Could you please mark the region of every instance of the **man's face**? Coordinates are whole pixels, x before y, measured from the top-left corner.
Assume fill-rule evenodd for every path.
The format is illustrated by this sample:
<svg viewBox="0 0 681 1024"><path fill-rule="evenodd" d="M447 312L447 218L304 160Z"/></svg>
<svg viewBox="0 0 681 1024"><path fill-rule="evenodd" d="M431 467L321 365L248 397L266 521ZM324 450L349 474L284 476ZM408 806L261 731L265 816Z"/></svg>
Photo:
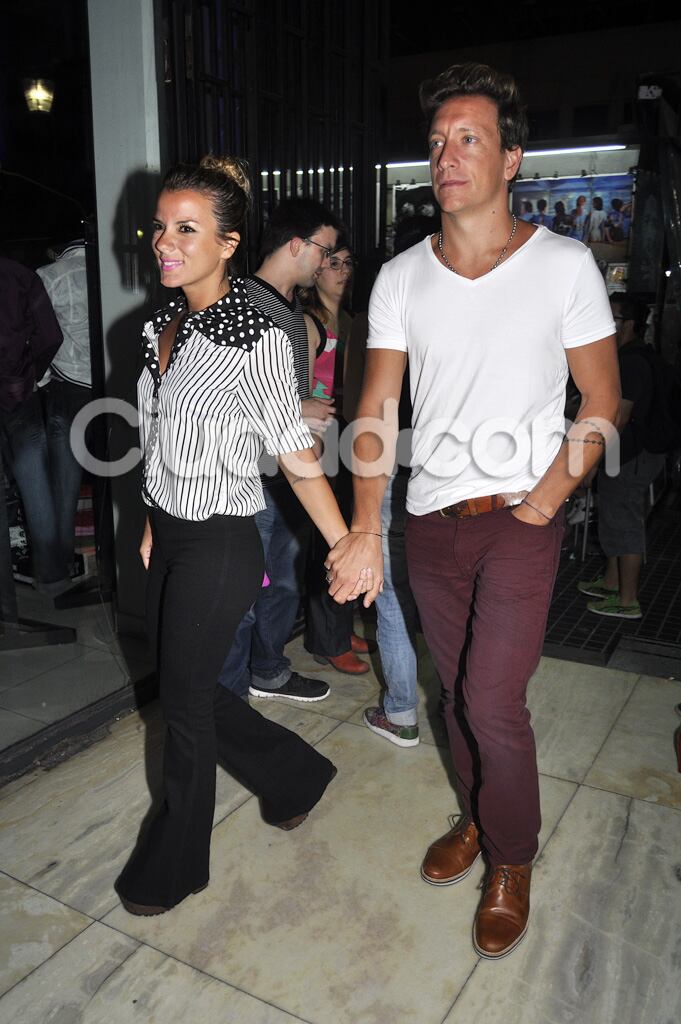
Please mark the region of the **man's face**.
<svg viewBox="0 0 681 1024"><path fill-rule="evenodd" d="M435 197L444 213L459 213L477 209L488 209L500 202L507 203L508 183L516 173L522 158L521 149L502 150L498 127L498 112L495 103L486 96L456 96L444 102L434 115L428 136L431 176Z"/></svg>
<svg viewBox="0 0 681 1024"><path fill-rule="evenodd" d="M328 225L323 225L306 239L301 239L296 255L296 285L308 288L313 286L318 275L322 269L329 266L329 255L336 245L337 235L336 229Z"/></svg>

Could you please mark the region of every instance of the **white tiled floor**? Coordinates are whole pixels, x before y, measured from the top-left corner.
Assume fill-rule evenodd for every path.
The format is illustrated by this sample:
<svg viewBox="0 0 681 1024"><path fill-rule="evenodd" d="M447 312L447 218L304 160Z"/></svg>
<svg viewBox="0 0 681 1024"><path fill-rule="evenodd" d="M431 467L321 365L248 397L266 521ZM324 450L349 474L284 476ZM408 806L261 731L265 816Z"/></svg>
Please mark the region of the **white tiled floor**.
<svg viewBox="0 0 681 1024"><path fill-rule="evenodd" d="M29 587L17 585L20 617L52 624L71 626L76 630L76 642L72 643L0 652L0 751L38 732L46 725L56 722L143 677L152 669L145 640L118 638L114 631L111 605L99 603L79 608L56 610L48 599L37 594Z"/></svg>
<svg viewBox="0 0 681 1024"><path fill-rule="evenodd" d="M448 777L444 735L437 717L437 682L426 655L421 658L422 740L417 748L400 749L367 731L360 712L380 692L375 674L352 680L315 665L296 640L289 649L296 669L328 679L334 691L328 700L308 708L260 701L257 708L305 736L338 766L338 776L302 828L286 834L263 824L256 799L220 770L208 889L161 918L132 918L120 906L111 884L127 854L158 778L163 729L155 706L114 724L108 737L49 772L36 771L0 791L0 993L0 1024L129 1024L178 1024L197 1019L208 1024L459 1024L664 1024L681 1019L681 866L681 793L672 743L681 683L543 659L528 694L537 736L543 811L541 848L534 875L531 929L520 948L499 964L480 961L471 945L471 929L482 868L459 885L439 891L421 881L418 869L424 850L456 809ZM93 664L94 648L55 669L66 693L69 667Z"/></svg>

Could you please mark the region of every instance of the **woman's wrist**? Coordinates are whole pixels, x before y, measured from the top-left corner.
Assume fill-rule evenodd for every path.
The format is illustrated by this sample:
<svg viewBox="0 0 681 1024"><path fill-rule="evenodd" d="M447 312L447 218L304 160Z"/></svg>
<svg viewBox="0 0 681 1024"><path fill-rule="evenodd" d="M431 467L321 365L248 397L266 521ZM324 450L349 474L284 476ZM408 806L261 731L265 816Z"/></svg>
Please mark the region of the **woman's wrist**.
<svg viewBox="0 0 681 1024"><path fill-rule="evenodd" d="M327 538L327 541L329 545L329 550L331 550L343 539L350 535L346 526L344 529L332 532Z"/></svg>

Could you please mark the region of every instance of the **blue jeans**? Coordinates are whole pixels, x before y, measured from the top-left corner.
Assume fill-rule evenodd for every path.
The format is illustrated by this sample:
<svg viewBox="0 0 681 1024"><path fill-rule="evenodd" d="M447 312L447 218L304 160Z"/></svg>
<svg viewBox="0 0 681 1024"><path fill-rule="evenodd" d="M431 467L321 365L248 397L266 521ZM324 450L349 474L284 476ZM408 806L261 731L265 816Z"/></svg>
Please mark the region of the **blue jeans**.
<svg viewBox="0 0 681 1024"><path fill-rule="evenodd" d="M60 549L55 503L51 483L45 425L39 392L33 392L18 408L10 412L0 411L0 433L6 460L10 467L20 494L31 544L33 574L38 585L55 583L69 578L68 568Z"/></svg>
<svg viewBox="0 0 681 1024"><path fill-rule="evenodd" d="M217 681L239 696L246 697L251 683L263 689L277 689L284 685L291 675L290 662L283 652L294 625L300 600L305 559L310 530L310 522L288 483L284 480L263 488L267 508L256 514L255 521L261 538L270 585L261 589L259 597L241 621Z"/></svg>
<svg viewBox="0 0 681 1024"><path fill-rule="evenodd" d="M60 561L71 570L74 562L75 522L83 469L73 454L70 439L71 426L76 415L91 399L92 393L90 388L53 378L41 391L45 410L46 432L52 491L55 505Z"/></svg>
<svg viewBox="0 0 681 1024"><path fill-rule="evenodd" d="M386 687L384 709L390 721L398 725L415 725L417 721L418 696L416 687L417 673L416 638L417 612L408 577L405 546L406 502L407 476L398 474L388 480L381 508L383 558L384 562L384 589L376 598L377 620L377 640Z"/></svg>

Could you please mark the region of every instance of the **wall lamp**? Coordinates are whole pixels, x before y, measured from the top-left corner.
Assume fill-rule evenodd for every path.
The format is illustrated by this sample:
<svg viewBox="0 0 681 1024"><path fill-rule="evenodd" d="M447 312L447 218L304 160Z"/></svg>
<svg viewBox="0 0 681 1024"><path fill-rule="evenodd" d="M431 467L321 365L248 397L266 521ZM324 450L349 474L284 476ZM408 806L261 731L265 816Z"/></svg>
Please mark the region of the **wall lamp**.
<svg viewBox="0 0 681 1024"><path fill-rule="evenodd" d="M29 111L34 112L44 112L49 113L52 107L54 96L54 83L46 79L24 79L23 84L24 94Z"/></svg>

